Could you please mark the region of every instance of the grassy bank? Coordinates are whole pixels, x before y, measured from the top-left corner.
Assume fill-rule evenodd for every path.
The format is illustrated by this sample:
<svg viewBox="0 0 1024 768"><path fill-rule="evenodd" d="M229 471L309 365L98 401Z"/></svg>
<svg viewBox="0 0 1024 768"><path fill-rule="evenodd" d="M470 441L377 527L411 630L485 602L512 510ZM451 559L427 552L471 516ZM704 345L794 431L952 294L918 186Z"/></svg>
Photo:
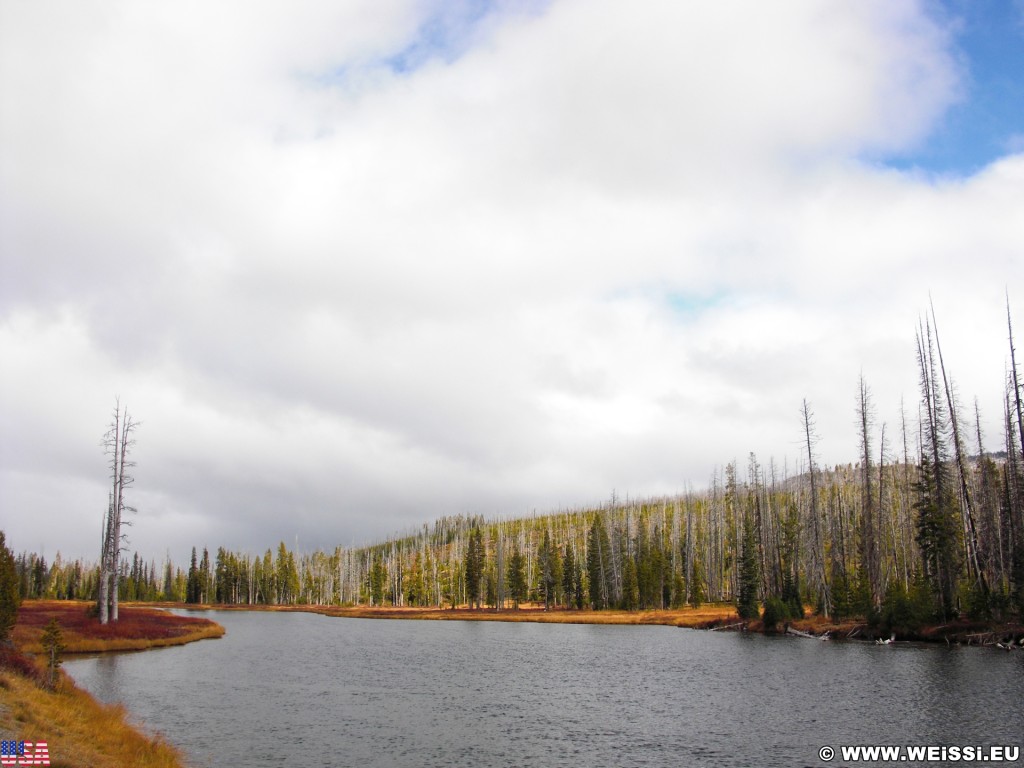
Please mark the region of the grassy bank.
<svg viewBox="0 0 1024 768"><path fill-rule="evenodd" d="M62 632L67 654L151 649L223 636L223 628L208 619L177 616L152 607L122 606L118 622L102 625L92 614L92 602L24 601L11 636L13 647L0 647L0 733L6 739L48 742L51 765L72 768L181 768L185 764L181 753L158 737L150 737L131 724L122 706L101 704L62 673L51 689L43 658L32 658L43 651L40 639L47 622L56 617Z"/></svg>
<svg viewBox="0 0 1024 768"><path fill-rule="evenodd" d="M100 704L62 673L53 690L44 685L45 675L32 669L34 662L6 648L0 655L0 730L5 738L47 742L52 766L71 768L182 768L185 764L181 753L158 737L149 737L132 726L123 707Z"/></svg>
<svg viewBox="0 0 1024 768"><path fill-rule="evenodd" d="M471 609L465 606L454 608L375 606L326 606L304 605L271 606L263 605L174 605L180 608L204 610L230 610L285 612L308 612L344 618L557 623L622 625L663 625L699 629L726 629L764 633L765 629L760 619L741 620L732 603L707 604L697 608L640 611L543 609L543 604L525 603L517 610ZM805 606L805 618L778 623L772 633L783 634L787 627L812 636L868 641L895 633L896 640L969 645L1013 645L1023 648L1024 627L1018 623L977 622L958 620L942 624L883 631L880 627L869 625L863 617L848 617L839 622L813 613L810 606Z"/></svg>
<svg viewBox="0 0 1024 768"><path fill-rule="evenodd" d="M41 637L46 624L55 617L63 633L66 654L140 650L186 644L197 640L220 637L224 634L224 629L208 619L178 616L156 608L133 605L125 605L120 608L118 621L102 625L92 614L93 603L74 601L33 600L22 603L12 635L15 646L25 653L42 653Z"/></svg>
<svg viewBox="0 0 1024 768"><path fill-rule="evenodd" d="M711 604L700 607L672 610L628 611L606 610L571 610L557 608L545 611L542 604L524 603L518 610L509 608L501 611L486 609L424 607L296 605L279 606L257 605L175 605L174 607L198 610L225 610L291 612L309 612L333 617L414 620L486 621L626 625L662 625L705 629L739 621L733 604Z"/></svg>

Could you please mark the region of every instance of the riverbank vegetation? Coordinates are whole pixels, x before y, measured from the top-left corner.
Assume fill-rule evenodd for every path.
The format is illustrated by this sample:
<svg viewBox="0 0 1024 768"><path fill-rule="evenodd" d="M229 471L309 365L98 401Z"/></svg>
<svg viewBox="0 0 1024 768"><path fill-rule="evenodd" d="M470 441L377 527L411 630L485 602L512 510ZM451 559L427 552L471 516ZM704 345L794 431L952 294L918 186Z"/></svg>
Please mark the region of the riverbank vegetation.
<svg viewBox="0 0 1024 768"><path fill-rule="evenodd" d="M179 752L160 738L148 736L130 723L123 707L101 704L74 684L47 650L65 654L148 649L180 644L223 635L224 629L208 619L178 616L150 607L122 606L118 623L101 625L94 601L28 600L19 605L9 642L0 643L0 730L6 739L47 742L52 765L74 768L118 768L131 765L141 768L180 768L184 762ZM59 628L57 648L53 644L54 627Z"/></svg>
<svg viewBox="0 0 1024 768"><path fill-rule="evenodd" d="M0 648L0 730L6 739L47 742L51 765L69 768L122 768L127 765L142 768L182 768L184 759L177 750L158 737L151 737L131 726L123 706L101 704L78 687L62 672L58 672L55 685L50 685L48 675L29 658L7 645Z"/></svg>
<svg viewBox="0 0 1024 768"><path fill-rule="evenodd" d="M200 617L180 616L152 607L121 605L118 623L101 624L97 616L95 603L80 601L30 600L21 604L11 637L16 646L22 651L34 654L43 652L43 636L48 623L55 620L62 632L63 653L98 653L110 651L131 651L179 645L203 639L222 637L224 629L214 622Z"/></svg>
<svg viewBox="0 0 1024 768"><path fill-rule="evenodd" d="M741 619L778 627L802 619L807 609L834 624L856 616L873 633L911 635L956 621L1020 622L1024 605L1024 465L1022 393L1010 316L1007 310L1008 363L1003 370L1002 434L994 444L986 443L979 406L966 408L946 364L934 312L923 318L915 332L918 376L916 403L900 403L895 422L880 422L868 381L863 376L850 391L857 431L856 462L829 467L819 463L813 408L805 399L794 422L801 436L801 465L792 468L749 454L743 462L732 461L713 474L707 488L667 498L623 499L614 494L605 504L513 519L489 519L474 515L447 516L412 532L367 546L301 553L280 544L261 556L225 548L194 550L188 567L125 560L118 582L122 600L171 600L196 604L427 607L474 606L502 612L530 602L565 611L663 611L723 602L734 605ZM19 588L26 597L90 597L96 594L99 568L80 561L47 563L39 556L24 553L18 558Z"/></svg>

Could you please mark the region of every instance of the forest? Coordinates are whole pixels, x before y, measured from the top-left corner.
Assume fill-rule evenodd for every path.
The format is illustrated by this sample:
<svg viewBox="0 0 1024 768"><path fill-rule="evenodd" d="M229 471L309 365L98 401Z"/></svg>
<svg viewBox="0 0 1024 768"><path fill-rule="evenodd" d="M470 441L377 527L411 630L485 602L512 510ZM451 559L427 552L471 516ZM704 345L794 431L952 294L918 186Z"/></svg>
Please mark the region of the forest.
<svg viewBox="0 0 1024 768"><path fill-rule="evenodd" d="M964 616L982 620L1007 620L1024 615L1024 419L1010 313L1007 302L1008 361L1005 372L1001 438L997 445L985 445L977 402L965 409L944 362L934 311L921 319L915 333L918 374L917 402L909 414L904 406L896 428L877 423L870 386L862 377L856 384L855 414L859 439L854 463L830 467L818 464L813 407L806 399L800 407L801 465L793 475L753 455L715 471L706 488L667 498L621 499L613 495L603 505L499 520L470 515L446 516L413 532L361 547L300 553L281 544L261 554L193 548L189 565L122 558L116 592L121 600L257 605L328 604L465 607L496 610L514 609L527 600L560 609L656 609L732 601L743 618L763 617L766 623L802 616L806 606L834 620L855 615L885 626L912 626ZM22 597L96 599L100 588L100 565L22 553L15 558Z"/></svg>

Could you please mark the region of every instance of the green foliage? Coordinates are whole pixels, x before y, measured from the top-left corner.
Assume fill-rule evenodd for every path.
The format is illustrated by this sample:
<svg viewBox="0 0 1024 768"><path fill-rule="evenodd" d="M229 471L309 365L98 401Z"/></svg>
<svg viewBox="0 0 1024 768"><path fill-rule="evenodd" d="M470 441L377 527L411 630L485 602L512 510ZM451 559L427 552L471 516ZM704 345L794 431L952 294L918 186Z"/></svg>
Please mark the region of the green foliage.
<svg viewBox="0 0 1024 768"><path fill-rule="evenodd" d="M383 605L384 599L384 593L387 576L387 573L379 556L374 559L370 572L370 589L372 605Z"/></svg>
<svg viewBox="0 0 1024 768"><path fill-rule="evenodd" d="M48 658L49 676L49 683L52 688L55 682L56 670L61 664L61 653L66 649L63 640L63 635L56 617L53 617L47 624L41 637L41 644L45 651Z"/></svg>
<svg viewBox="0 0 1024 768"><path fill-rule="evenodd" d="M685 605L686 594L685 591L685 583L681 572L676 572L673 576L672 583L672 587L670 603L670 607L674 610L682 609Z"/></svg>
<svg viewBox="0 0 1024 768"><path fill-rule="evenodd" d="M790 619L788 605L779 597L775 596L771 596L766 599L761 617L765 630L770 632L775 630L779 622L783 622Z"/></svg>
<svg viewBox="0 0 1024 768"><path fill-rule="evenodd" d="M690 589L690 604L695 608L699 608L706 600L704 567L699 559L694 559L692 570Z"/></svg>
<svg viewBox="0 0 1024 768"><path fill-rule="evenodd" d="M831 610L828 617L837 622L852 615L850 584L846 572L839 563L834 563L832 570L832 575L830 587L831 599Z"/></svg>
<svg viewBox="0 0 1024 768"><path fill-rule="evenodd" d="M560 584L562 576L562 566L557 547L552 544L549 531L545 528L542 542L538 550L538 562L540 570L540 586L544 601L546 611L556 599L556 588Z"/></svg>
<svg viewBox="0 0 1024 768"><path fill-rule="evenodd" d="M966 595L963 601L967 608L967 614L972 618L978 620L991 620L993 613L993 601L989 592L982 584L976 582L965 588Z"/></svg>
<svg viewBox="0 0 1024 768"><path fill-rule="evenodd" d="M187 589L186 602L192 604L197 604L201 602L202 589L198 570L196 547L192 548L190 565L187 580Z"/></svg>
<svg viewBox="0 0 1024 768"><path fill-rule="evenodd" d="M781 599L786 606L787 614L790 619L800 619L804 618L804 608L797 582L788 571L784 578Z"/></svg>
<svg viewBox="0 0 1024 768"><path fill-rule="evenodd" d="M861 570L857 575L852 588L849 592L849 607L850 615L861 616L866 618L869 624L876 625L879 620L879 613L872 601L871 591L868 576Z"/></svg>
<svg viewBox="0 0 1024 768"><path fill-rule="evenodd" d="M609 581L609 577L611 570L611 546L601 513L596 513L588 535L587 560L587 568L589 591L589 599L591 607L596 610L608 608L611 603L611 585Z"/></svg>
<svg viewBox="0 0 1024 768"><path fill-rule="evenodd" d="M743 516L743 550L740 557L740 566L737 610L740 617L746 619L753 619L759 617L758 598L759 568L757 554L757 540L752 515L748 513Z"/></svg>
<svg viewBox="0 0 1024 768"><path fill-rule="evenodd" d="M624 568L623 579L623 589L622 608L629 611L636 610L639 605L639 591L636 565L632 558L627 558Z"/></svg>
<svg viewBox="0 0 1024 768"><path fill-rule="evenodd" d="M926 623L934 618L936 611L936 605L930 585L924 578L919 578L913 583L909 592L903 586L901 582L897 580L890 583L883 599L880 614L880 625L884 633L897 631L914 632L918 630Z"/></svg>
<svg viewBox="0 0 1024 768"><path fill-rule="evenodd" d="M21 600L14 556L7 547L4 531L0 531L0 642L5 641L14 625Z"/></svg>
<svg viewBox="0 0 1024 768"><path fill-rule="evenodd" d="M485 565L485 550L479 526L475 526L469 536L468 547L465 562L465 579L467 594L467 599L470 607L480 608L480 596Z"/></svg>
<svg viewBox="0 0 1024 768"><path fill-rule="evenodd" d="M578 578L577 566L573 550L569 542L565 543L564 553L562 559L562 592L566 607L572 607L574 601L575 591L575 584Z"/></svg>
<svg viewBox="0 0 1024 768"><path fill-rule="evenodd" d="M575 570L573 587L574 605L577 610L582 610L585 605L585 592L583 580L583 573L580 565L577 561Z"/></svg>
<svg viewBox="0 0 1024 768"><path fill-rule="evenodd" d="M508 584L509 593L514 603L515 608L518 609L521 602L523 602L527 599L528 589L525 567L525 557L521 552L517 546L514 550L512 555L509 559L507 580Z"/></svg>

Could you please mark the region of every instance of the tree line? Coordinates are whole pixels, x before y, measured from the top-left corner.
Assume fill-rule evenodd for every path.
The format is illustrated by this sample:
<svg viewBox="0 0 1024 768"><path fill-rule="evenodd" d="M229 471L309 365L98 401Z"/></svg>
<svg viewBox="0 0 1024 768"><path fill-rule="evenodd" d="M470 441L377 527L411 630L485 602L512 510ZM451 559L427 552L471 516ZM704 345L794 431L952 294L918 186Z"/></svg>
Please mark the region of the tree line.
<svg viewBox="0 0 1024 768"><path fill-rule="evenodd" d="M934 310L921 319L915 335L919 377L917 402L909 409L902 403L897 425L878 424L870 386L863 376L857 383L854 409L860 437L855 464L819 466L813 408L806 399L798 410L802 464L792 472L751 454L714 472L707 488L672 497L637 500L612 498L602 505L505 520L466 515L445 516L415 532L362 547L299 553L282 544L260 556L221 548L194 550L187 570L173 564L121 559L111 581L120 599L261 605L324 604L469 607L496 610L515 608L527 601L565 609L656 609L734 601L741 616L774 622L802 614L805 604L832 618L856 615L891 624L943 620L958 615L995 619L1024 614L1024 421L1010 312L1007 305L1008 356L1001 439L996 447L985 445L978 405L966 411L944 361ZM94 597L104 580L102 567L23 554L15 560L23 596Z"/></svg>

